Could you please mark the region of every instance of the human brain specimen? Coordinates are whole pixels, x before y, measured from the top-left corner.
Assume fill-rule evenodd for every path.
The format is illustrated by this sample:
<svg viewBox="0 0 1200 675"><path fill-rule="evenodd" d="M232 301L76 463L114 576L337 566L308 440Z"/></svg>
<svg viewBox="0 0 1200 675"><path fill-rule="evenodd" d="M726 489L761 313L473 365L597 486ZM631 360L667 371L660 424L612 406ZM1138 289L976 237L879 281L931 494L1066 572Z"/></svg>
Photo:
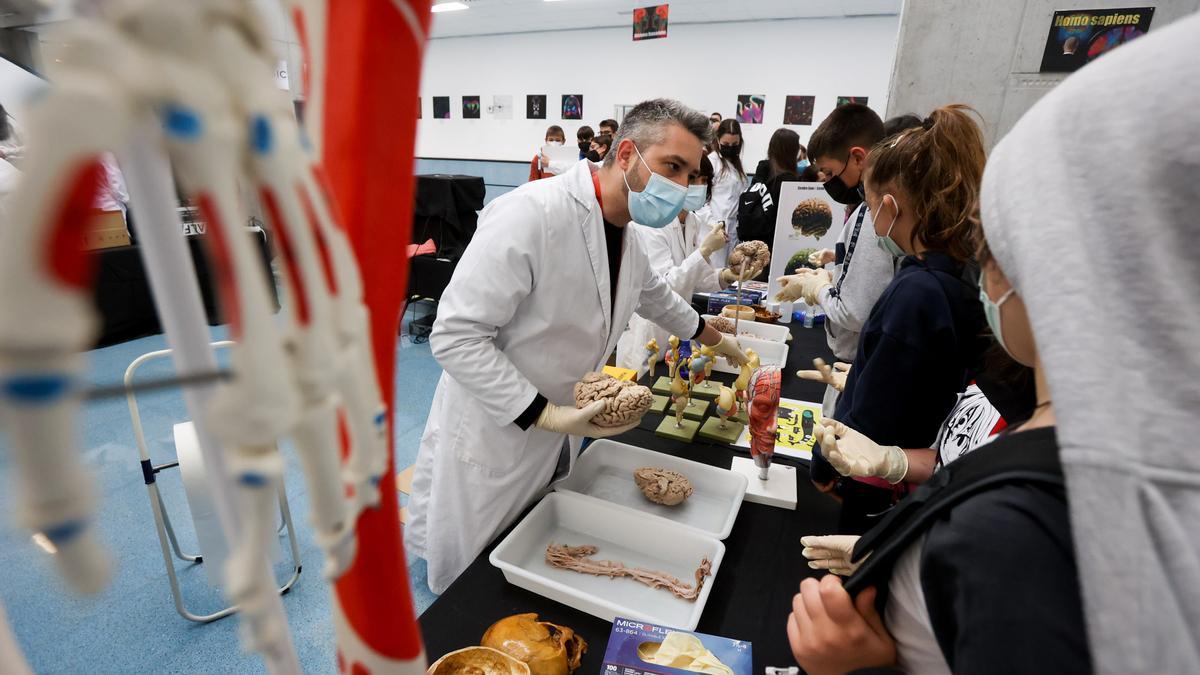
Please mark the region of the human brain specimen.
<svg viewBox="0 0 1200 675"><path fill-rule="evenodd" d="M637 422L649 409L653 403L653 396L650 388L614 378L601 372L589 372L574 387L574 394L577 408L582 408L596 401L603 400L606 404L605 410L591 419L592 423L602 427L617 427Z"/></svg>
<svg viewBox="0 0 1200 675"><path fill-rule="evenodd" d="M485 633L480 644L503 652L528 665L531 675L567 675L580 667L582 658L588 647L587 642L570 628L547 622L539 622L536 613L526 613L507 617L495 623Z"/></svg>
<svg viewBox="0 0 1200 675"><path fill-rule="evenodd" d="M675 506L686 500L693 492L693 487L688 478L677 472L659 468L645 467L635 470L634 475L635 484L651 502L671 506Z"/></svg>
<svg viewBox="0 0 1200 675"><path fill-rule="evenodd" d="M770 251L767 245L761 241L740 242L735 246L728 259L728 267L742 279L753 279L770 263Z"/></svg>
<svg viewBox="0 0 1200 675"><path fill-rule="evenodd" d="M707 324L719 332L729 334L734 334L735 330L735 326L734 322L727 318L718 316L710 319L705 320Z"/></svg>
<svg viewBox="0 0 1200 675"><path fill-rule="evenodd" d="M485 647L470 647L446 654L432 665L427 671L428 675L532 675L529 666L503 652Z"/></svg>
<svg viewBox="0 0 1200 675"><path fill-rule="evenodd" d="M791 222L794 229L797 233L807 236L820 237L826 235L832 224L832 213L827 203L822 198L810 198L799 203L792 213Z"/></svg>

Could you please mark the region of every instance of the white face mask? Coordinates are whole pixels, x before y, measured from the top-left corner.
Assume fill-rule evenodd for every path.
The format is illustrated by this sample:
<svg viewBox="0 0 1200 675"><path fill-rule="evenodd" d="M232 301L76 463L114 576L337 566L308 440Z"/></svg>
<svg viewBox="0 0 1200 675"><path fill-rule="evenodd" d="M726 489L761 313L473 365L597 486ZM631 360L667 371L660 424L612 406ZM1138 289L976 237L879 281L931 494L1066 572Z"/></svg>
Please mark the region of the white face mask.
<svg viewBox="0 0 1200 675"><path fill-rule="evenodd" d="M561 146L565 143L562 141L547 141L546 144L550 146L554 146L556 147Z"/></svg>

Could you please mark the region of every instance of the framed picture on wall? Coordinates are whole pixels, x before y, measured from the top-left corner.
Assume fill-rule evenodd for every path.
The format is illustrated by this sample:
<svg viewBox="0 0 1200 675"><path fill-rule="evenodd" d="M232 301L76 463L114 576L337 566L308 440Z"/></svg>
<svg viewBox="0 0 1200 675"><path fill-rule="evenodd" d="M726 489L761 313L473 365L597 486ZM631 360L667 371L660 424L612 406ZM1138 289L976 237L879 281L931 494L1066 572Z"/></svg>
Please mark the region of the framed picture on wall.
<svg viewBox="0 0 1200 675"><path fill-rule="evenodd" d="M1055 10L1046 43L1039 72L1072 72L1101 55L1148 32L1155 7L1137 7L1120 9Z"/></svg>
<svg viewBox="0 0 1200 675"><path fill-rule="evenodd" d="M446 96L435 96L433 99L433 117L436 119L451 119L450 106L450 97Z"/></svg>
<svg viewBox="0 0 1200 675"><path fill-rule="evenodd" d="M487 109L494 119L501 119L505 120L512 119L513 113L512 111L513 99L512 95L494 95L492 105Z"/></svg>
<svg viewBox="0 0 1200 675"><path fill-rule="evenodd" d="M765 95L738 95L736 119L743 124L763 124L763 113L765 105Z"/></svg>
<svg viewBox="0 0 1200 675"><path fill-rule="evenodd" d="M785 108L783 118L783 124L788 125L811 125L815 98L814 96L805 96L789 95L786 97Z"/></svg>
<svg viewBox="0 0 1200 675"><path fill-rule="evenodd" d="M480 100L480 96L476 95L472 96L463 95L462 100L462 115L464 119L479 119L481 110Z"/></svg>
<svg viewBox="0 0 1200 675"><path fill-rule="evenodd" d="M668 28L669 4L663 4L633 9L633 40L637 41L649 39L667 38Z"/></svg>
<svg viewBox="0 0 1200 675"><path fill-rule="evenodd" d="M836 108L849 103L854 103L864 105L868 105L868 97L864 96L838 96L836 99Z"/></svg>
<svg viewBox="0 0 1200 675"><path fill-rule="evenodd" d="M567 120L581 120L583 117L583 94L576 95L562 95L562 119Z"/></svg>
<svg viewBox="0 0 1200 675"><path fill-rule="evenodd" d="M547 95L527 95L526 108L526 115L527 119L546 119Z"/></svg>

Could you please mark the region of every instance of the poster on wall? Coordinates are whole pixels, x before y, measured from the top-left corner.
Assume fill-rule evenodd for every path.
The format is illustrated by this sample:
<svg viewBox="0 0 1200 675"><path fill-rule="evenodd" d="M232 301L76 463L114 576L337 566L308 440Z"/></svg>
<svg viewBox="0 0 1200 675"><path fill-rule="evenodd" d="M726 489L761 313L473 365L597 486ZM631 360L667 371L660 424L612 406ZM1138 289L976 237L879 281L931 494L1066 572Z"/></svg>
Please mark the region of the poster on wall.
<svg viewBox="0 0 1200 675"><path fill-rule="evenodd" d="M526 115L527 119L546 119L547 95L527 95L526 110Z"/></svg>
<svg viewBox="0 0 1200 675"><path fill-rule="evenodd" d="M1072 72L1105 53L1148 32L1155 7L1137 7L1119 9L1069 10L1054 12L1039 72Z"/></svg>
<svg viewBox="0 0 1200 675"><path fill-rule="evenodd" d="M480 101L480 96L476 95L472 96L462 96L462 117L465 119L479 119L481 110Z"/></svg>
<svg viewBox="0 0 1200 675"><path fill-rule="evenodd" d="M820 182L786 182L781 184L778 213L771 255L768 297L773 297L780 290L776 278L795 273L799 267L812 267L807 261L808 255L816 250L825 248L834 249L844 222L845 206L834 201L828 194Z"/></svg>
<svg viewBox="0 0 1200 675"><path fill-rule="evenodd" d="M763 123L763 112L765 104L765 95L739 95L736 110L736 119L743 124L759 124Z"/></svg>
<svg viewBox="0 0 1200 675"><path fill-rule="evenodd" d="M433 117L436 119L451 119L450 108L450 98L447 96L435 96L433 99Z"/></svg>
<svg viewBox="0 0 1200 675"><path fill-rule="evenodd" d="M669 4L663 4L633 9L633 40L637 41L651 39L666 38L668 33L668 24Z"/></svg>
<svg viewBox="0 0 1200 675"><path fill-rule="evenodd" d="M836 107L851 103L860 104L864 106L868 104L868 97L864 96L838 96L836 99Z"/></svg>
<svg viewBox="0 0 1200 675"><path fill-rule="evenodd" d="M811 125L815 98L814 96L800 96L788 95L786 99L783 124L788 125Z"/></svg>
<svg viewBox="0 0 1200 675"><path fill-rule="evenodd" d="M583 95L562 95L562 119L567 120L581 120L583 117Z"/></svg>
<svg viewBox="0 0 1200 675"><path fill-rule="evenodd" d="M513 111L512 113L513 97L510 95L494 95L492 105L488 108L488 112L492 115L494 119L501 119L505 120L512 119Z"/></svg>

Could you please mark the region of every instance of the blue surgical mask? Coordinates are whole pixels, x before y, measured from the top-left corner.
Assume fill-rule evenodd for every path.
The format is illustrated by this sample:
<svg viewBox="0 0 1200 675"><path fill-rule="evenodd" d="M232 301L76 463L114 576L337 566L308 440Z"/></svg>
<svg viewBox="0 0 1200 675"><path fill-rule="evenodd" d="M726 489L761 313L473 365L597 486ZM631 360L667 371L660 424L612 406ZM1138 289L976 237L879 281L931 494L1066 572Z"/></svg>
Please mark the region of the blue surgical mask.
<svg viewBox="0 0 1200 675"><path fill-rule="evenodd" d="M797 173L801 173L810 165L810 161L806 159L798 160L796 167L797 167Z"/></svg>
<svg viewBox="0 0 1200 675"><path fill-rule="evenodd" d="M683 208L689 211L695 211L703 207L707 200L708 185L689 185L687 189L687 195L683 204Z"/></svg>
<svg viewBox="0 0 1200 675"><path fill-rule="evenodd" d="M893 218L885 235L879 236L876 241L879 248L894 257L903 257L907 255L903 249L890 237L890 235L898 218L898 210ZM883 201L881 200L880 206L883 207Z"/></svg>
<svg viewBox="0 0 1200 675"><path fill-rule="evenodd" d="M629 188L627 177L622 173L628 192L627 202L631 218L636 223L657 229L667 226L682 209L689 192L688 187L677 184L650 170L635 145L635 150L640 160L651 174L643 190L638 193Z"/></svg>
<svg viewBox="0 0 1200 675"><path fill-rule="evenodd" d="M996 301L992 301L983 288L981 283L980 290L980 300L983 306L986 320L988 325L1001 347L1008 351L1003 339L1000 306L1011 297L1015 291L1013 287L1007 291Z"/></svg>

